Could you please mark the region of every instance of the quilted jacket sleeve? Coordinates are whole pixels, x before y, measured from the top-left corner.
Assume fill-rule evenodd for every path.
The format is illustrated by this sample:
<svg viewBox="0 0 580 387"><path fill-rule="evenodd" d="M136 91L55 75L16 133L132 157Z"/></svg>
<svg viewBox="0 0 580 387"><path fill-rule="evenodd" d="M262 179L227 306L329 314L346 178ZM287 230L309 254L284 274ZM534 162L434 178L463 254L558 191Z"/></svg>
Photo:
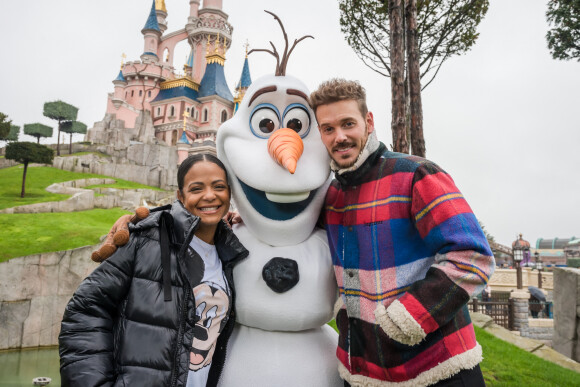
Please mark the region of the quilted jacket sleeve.
<svg viewBox="0 0 580 387"><path fill-rule="evenodd" d="M416 170L412 184L412 198L411 211L416 228L434 258L434 262L424 278L412 284L409 290L400 298L376 313L377 320L389 336L402 343L412 345L419 343L428 334L450 321L474 294L478 294L486 285L495 267L494 259L485 235L471 209L449 175L434 164L426 162Z"/></svg>
<svg viewBox="0 0 580 387"><path fill-rule="evenodd" d="M131 282L134 261L137 249L136 244L137 239L132 234L129 243L120 249L112 256L98 267L82 282L65 309L59 339L60 367L61 372L62 386L110 386L115 383L116 375L114 360L114 346L113 329L119 305L126 296Z"/></svg>

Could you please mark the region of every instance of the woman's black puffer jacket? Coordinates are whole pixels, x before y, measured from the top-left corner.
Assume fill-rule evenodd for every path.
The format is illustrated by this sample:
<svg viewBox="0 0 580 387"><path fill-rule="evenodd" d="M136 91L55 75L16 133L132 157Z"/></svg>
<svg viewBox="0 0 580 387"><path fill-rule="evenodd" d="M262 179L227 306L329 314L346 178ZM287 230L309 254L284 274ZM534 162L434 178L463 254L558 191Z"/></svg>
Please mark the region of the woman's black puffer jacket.
<svg viewBox="0 0 580 387"><path fill-rule="evenodd" d="M190 255L197 254L189 245L199 220L188 212L177 200L171 205L160 208L147 218L131 228L131 236L128 244L118 249L116 253L98 267L83 281L66 307L61 327L59 342L61 377L63 386L185 386L188 376L190 353L193 340L196 307L189 275L192 271ZM232 292L232 299L235 305L235 292L232 273L233 265L249 254L223 221L218 226L215 237L217 251ZM212 386L217 384L225 359L227 343L235 322L234 308L232 307L225 327L218 338L207 385ZM159 223L163 212L168 225L170 244L171 301L164 301L163 274L159 236Z"/></svg>

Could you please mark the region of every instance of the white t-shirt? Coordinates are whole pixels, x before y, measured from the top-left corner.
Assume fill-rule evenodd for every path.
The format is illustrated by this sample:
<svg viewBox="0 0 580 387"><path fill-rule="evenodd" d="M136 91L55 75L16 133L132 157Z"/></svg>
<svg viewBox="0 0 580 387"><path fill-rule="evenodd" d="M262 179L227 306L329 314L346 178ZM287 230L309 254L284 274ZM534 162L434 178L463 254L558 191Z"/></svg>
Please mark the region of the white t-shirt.
<svg viewBox="0 0 580 387"><path fill-rule="evenodd" d="M231 301L231 293L224 275L221 262L218 257L216 247L201 240L194 235L190 245L199 255L203 262L199 270L204 272L200 285L194 285L193 291L195 298L197 322L194 329L194 339L192 345L192 351L190 355L190 369L187 381L187 387L202 387L206 386L212 359L215 349L217 339L225 324Z"/></svg>

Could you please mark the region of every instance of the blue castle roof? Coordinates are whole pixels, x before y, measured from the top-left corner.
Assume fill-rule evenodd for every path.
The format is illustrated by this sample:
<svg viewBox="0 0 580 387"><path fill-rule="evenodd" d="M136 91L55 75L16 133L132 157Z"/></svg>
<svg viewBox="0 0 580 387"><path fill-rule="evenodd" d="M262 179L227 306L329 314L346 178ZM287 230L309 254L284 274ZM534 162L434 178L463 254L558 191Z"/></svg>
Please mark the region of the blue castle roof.
<svg viewBox="0 0 580 387"><path fill-rule="evenodd" d="M122 70L120 70L118 76L113 80L116 81L120 81L127 82L123 75Z"/></svg>
<svg viewBox="0 0 580 387"><path fill-rule="evenodd" d="M178 141L176 142L181 143L190 144L190 142L189 142L187 137L185 131L183 131L182 135Z"/></svg>
<svg viewBox="0 0 580 387"><path fill-rule="evenodd" d="M155 0L153 0L152 3L152 7L149 16L145 25L142 31L147 30L155 30L161 32L161 31L158 24L155 6Z"/></svg>
<svg viewBox="0 0 580 387"><path fill-rule="evenodd" d="M242 73L238 87L239 88L248 88L251 84L252 82L249 68L248 59L246 56L244 63Z"/></svg>
<svg viewBox="0 0 580 387"><path fill-rule="evenodd" d="M187 66L191 68L193 68L194 64L194 53L192 48L187 62Z"/></svg>
<svg viewBox="0 0 580 387"><path fill-rule="evenodd" d="M197 100L198 96L198 92L186 86L175 87L176 88L164 89L160 90L160 91L152 102L155 102L173 98L180 97L186 97L192 100Z"/></svg>
<svg viewBox="0 0 580 387"><path fill-rule="evenodd" d="M217 95L229 101L233 101L233 97L225 79L224 70L223 66L218 63L211 63L206 66L205 72L200 85L198 96L198 98L214 95Z"/></svg>

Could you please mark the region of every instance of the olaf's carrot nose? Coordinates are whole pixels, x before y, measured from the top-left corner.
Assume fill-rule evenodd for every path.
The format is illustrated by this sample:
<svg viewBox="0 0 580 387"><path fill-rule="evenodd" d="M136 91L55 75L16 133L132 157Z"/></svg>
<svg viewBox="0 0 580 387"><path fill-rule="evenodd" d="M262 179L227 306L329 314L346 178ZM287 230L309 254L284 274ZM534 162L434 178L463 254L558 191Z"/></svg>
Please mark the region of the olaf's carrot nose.
<svg viewBox="0 0 580 387"><path fill-rule="evenodd" d="M277 163L284 167L292 174L295 172L297 163L303 152L304 146L303 142L299 135L294 130L287 128L282 128L275 131L270 137L268 141L268 150L272 158L277 161Z"/></svg>

